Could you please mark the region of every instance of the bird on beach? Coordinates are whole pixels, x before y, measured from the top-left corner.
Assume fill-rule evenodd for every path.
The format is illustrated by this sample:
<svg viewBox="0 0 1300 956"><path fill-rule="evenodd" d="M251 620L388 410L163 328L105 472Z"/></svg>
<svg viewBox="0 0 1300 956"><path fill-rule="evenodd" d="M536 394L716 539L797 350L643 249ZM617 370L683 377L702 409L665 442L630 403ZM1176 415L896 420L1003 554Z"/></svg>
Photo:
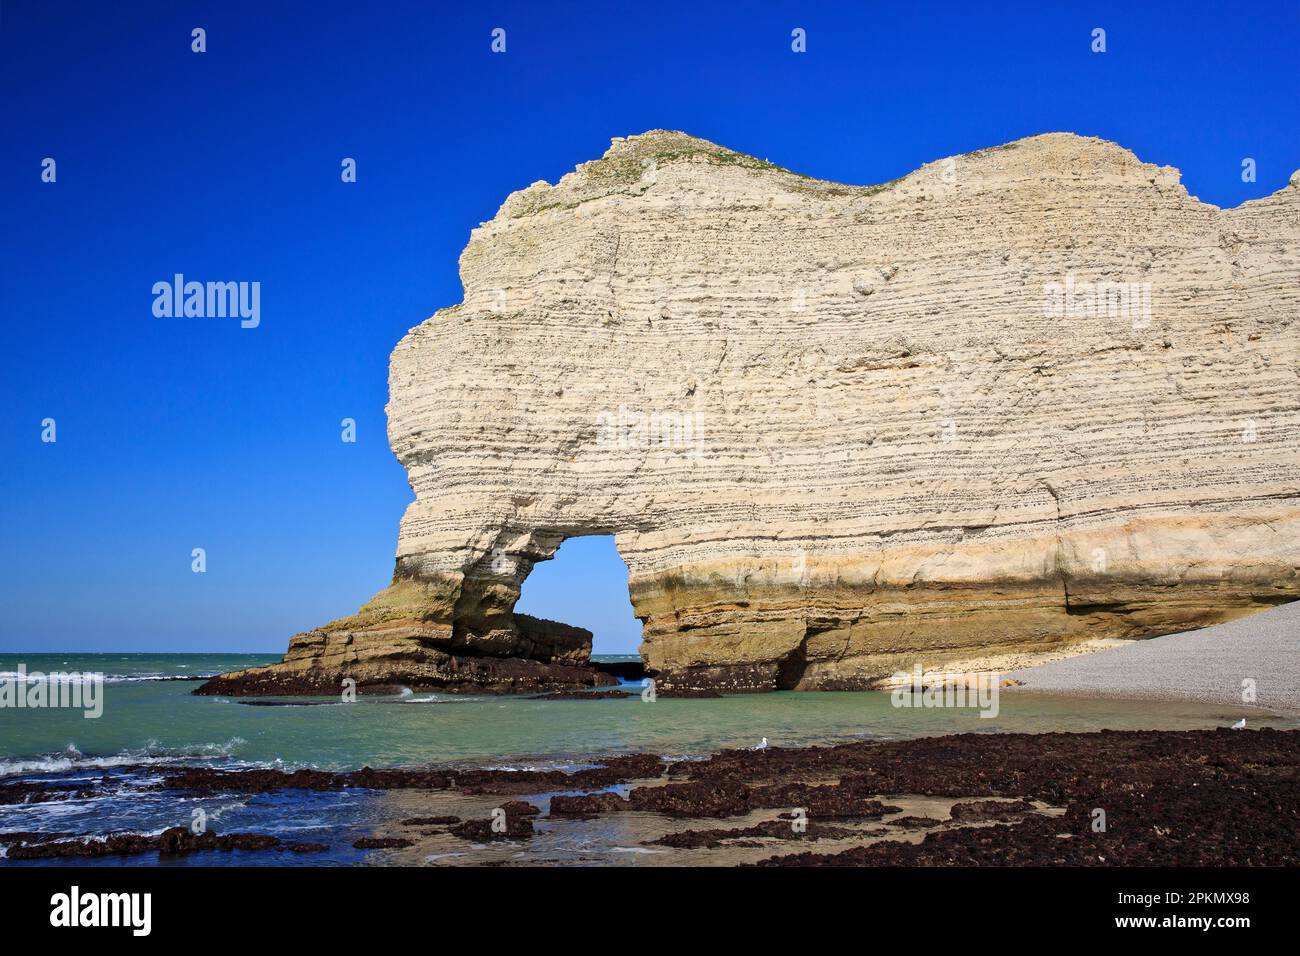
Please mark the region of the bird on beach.
<svg viewBox="0 0 1300 956"><path fill-rule="evenodd" d="M767 749L769 745L767 737L763 737L759 743L752 749L757 750L763 750Z"/></svg>
<svg viewBox="0 0 1300 956"><path fill-rule="evenodd" d="M1246 721L1244 717L1237 722L1232 725L1231 728L1237 730L1245 729Z"/></svg>

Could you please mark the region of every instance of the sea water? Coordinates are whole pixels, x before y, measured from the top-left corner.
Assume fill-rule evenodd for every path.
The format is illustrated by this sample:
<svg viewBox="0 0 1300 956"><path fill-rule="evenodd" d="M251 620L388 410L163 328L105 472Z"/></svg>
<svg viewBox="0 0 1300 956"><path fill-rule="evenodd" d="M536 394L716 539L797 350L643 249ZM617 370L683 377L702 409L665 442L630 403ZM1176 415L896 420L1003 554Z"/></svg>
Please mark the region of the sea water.
<svg viewBox="0 0 1300 956"><path fill-rule="evenodd" d="M316 698L289 706L254 705L231 698L193 696L197 677L271 662L274 655L0 654L0 680L19 671L104 673L102 717L87 720L78 708L0 709L0 785L35 780L94 787L106 795L88 799L0 805L0 830L79 833L145 832L188 825L199 808L218 832L267 832L285 839L313 840L329 834L333 850L325 855L278 853L206 853L180 859L173 865L358 863L369 859L340 838L352 833L368 836L402 797L358 791L277 793L196 798L156 789L162 769L177 766L337 770L453 763L499 768L576 768L610 754L649 750L669 758L700 757L720 749L750 747L766 736L773 747L956 733L1083 731L1103 729L1187 729L1226 726L1241 715L1228 706L1188 703L1076 699L1003 693L997 718L983 718L977 709L895 708L888 692L785 692L706 699L643 699L638 685L625 686L631 696L615 700L554 700L414 692L355 700ZM76 862L154 865L157 855ZM1296 727L1295 719L1251 720L1260 726Z"/></svg>

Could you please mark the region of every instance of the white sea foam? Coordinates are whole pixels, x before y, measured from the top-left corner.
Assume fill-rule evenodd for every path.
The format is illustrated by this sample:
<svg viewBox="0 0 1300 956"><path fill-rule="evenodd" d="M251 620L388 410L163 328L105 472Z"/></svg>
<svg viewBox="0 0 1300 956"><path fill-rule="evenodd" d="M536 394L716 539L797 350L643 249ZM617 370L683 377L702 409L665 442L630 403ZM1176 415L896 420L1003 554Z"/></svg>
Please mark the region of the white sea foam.
<svg viewBox="0 0 1300 956"><path fill-rule="evenodd" d="M144 765L165 764L198 759L218 759L232 756L239 747L247 743L244 738L234 737L223 743L208 743L176 748L165 748L156 740L149 741L144 748L123 750L117 754L87 757L71 742L63 752L22 758L0 759L0 777L28 774L60 773L89 768L103 769L140 764Z"/></svg>
<svg viewBox="0 0 1300 956"><path fill-rule="evenodd" d="M207 811L207 820L211 822L218 821L224 813L231 811L242 809L247 805L248 800L237 800L222 805L211 811Z"/></svg>
<svg viewBox="0 0 1300 956"><path fill-rule="evenodd" d="M111 801L114 797L108 794L81 798L74 800L48 800L31 803L22 803L8 804L1 808L0 818L4 819L6 829L15 826L8 818L12 815L23 817L22 824L17 828L27 830L49 825L61 817L79 817L94 813L96 807L112 806Z"/></svg>
<svg viewBox="0 0 1300 956"><path fill-rule="evenodd" d="M524 772L562 771L568 773L598 767L598 762L592 761L575 762L568 760L557 759L555 760L545 760L514 765L489 764L482 767L482 769L491 771Z"/></svg>
<svg viewBox="0 0 1300 956"><path fill-rule="evenodd" d="M216 674L158 674L148 675L103 673L101 682L110 684L117 683L184 681L212 678ZM0 681L7 680L29 684L48 679L47 674L22 671L0 670ZM91 682L95 675L88 674L69 673L59 675L70 684L83 684Z"/></svg>

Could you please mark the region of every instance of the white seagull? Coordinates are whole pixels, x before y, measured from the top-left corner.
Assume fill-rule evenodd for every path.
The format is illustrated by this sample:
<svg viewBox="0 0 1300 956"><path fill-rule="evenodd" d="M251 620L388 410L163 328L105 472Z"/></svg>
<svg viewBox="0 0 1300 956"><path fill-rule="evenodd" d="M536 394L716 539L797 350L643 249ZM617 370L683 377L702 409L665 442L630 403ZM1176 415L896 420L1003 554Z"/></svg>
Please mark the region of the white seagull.
<svg viewBox="0 0 1300 956"><path fill-rule="evenodd" d="M1232 725L1231 729L1240 730L1245 729L1246 723L1245 717Z"/></svg>
<svg viewBox="0 0 1300 956"><path fill-rule="evenodd" d="M763 737L759 743L752 749L757 750L763 750L767 749L769 745L766 737Z"/></svg>

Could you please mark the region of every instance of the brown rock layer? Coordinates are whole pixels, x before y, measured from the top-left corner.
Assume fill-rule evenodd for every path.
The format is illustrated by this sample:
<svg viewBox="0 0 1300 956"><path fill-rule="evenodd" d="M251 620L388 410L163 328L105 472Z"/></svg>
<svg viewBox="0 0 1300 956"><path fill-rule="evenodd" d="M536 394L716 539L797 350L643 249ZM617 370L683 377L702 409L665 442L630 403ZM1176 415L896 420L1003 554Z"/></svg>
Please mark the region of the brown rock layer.
<svg viewBox="0 0 1300 956"><path fill-rule="evenodd" d="M355 615L293 637L282 663L217 676L194 691L201 695L339 695L345 688L344 680L354 680L357 693L390 693L400 688L475 693L524 693L563 687L612 685L618 680L589 666L592 636L587 630L519 614L499 616L477 631L437 621L436 602L428 601L426 589L415 581L399 581L374 598Z"/></svg>

